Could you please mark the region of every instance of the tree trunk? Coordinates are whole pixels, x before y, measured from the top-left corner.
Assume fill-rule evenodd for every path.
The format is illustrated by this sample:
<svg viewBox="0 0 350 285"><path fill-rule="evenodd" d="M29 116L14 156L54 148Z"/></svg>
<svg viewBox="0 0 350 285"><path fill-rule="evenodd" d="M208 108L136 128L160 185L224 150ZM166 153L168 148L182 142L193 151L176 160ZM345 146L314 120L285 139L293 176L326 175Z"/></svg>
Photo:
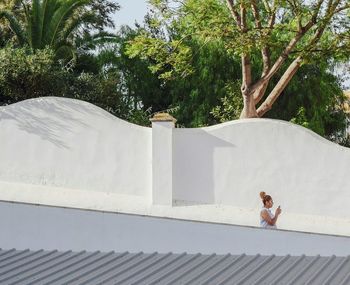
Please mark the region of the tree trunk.
<svg viewBox="0 0 350 285"><path fill-rule="evenodd" d="M244 106L240 116L241 119L248 118L257 118L258 116L255 104L255 102L253 94L242 94L243 98Z"/></svg>

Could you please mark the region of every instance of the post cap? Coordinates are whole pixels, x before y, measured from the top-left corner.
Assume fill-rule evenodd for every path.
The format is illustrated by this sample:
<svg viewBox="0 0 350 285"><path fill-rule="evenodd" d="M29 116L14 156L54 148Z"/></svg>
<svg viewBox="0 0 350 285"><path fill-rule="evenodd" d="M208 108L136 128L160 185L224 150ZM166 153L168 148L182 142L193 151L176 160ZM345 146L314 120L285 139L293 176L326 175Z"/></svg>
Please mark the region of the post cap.
<svg viewBox="0 0 350 285"><path fill-rule="evenodd" d="M169 114L167 113L157 113L149 120L152 122L171 122L176 123L177 120Z"/></svg>

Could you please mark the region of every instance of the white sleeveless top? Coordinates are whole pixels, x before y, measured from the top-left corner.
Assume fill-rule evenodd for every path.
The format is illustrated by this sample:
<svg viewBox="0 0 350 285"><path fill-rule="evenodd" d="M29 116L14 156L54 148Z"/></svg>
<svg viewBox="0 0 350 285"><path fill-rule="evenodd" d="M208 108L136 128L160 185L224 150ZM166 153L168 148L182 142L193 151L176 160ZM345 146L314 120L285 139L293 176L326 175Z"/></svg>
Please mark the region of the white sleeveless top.
<svg viewBox="0 0 350 285"><path fill-rule="evenodd" d="M260 226L264 228L268 228L275 229L277 228L276 224L274 225L273 226L268 224L261 216L260 214ZM267 211L269 215L271 218L272 219L274 218L274 214L272 213L270 209L263 207L260 213L262 213L262 211Z"/></svg>

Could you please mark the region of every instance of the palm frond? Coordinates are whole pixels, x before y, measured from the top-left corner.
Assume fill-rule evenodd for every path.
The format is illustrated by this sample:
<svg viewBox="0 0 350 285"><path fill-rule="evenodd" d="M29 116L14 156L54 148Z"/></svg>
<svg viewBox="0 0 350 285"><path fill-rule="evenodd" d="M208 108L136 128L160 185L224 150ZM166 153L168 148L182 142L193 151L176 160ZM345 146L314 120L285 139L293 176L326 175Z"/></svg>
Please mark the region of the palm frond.
<svg viewBox="0 0 350 285"><path fill-rule="evenodd" d="M61 5L55 12L52 18L51 19L50 24L48 27L48 31L47 31L50 36L51 39L49 44L52 46L54 45L55 39L57 39L60 31L64 30L65 24L67 20L71 17L76 10L76 9L89 3L92 0L68 0L64 1L60 1Z"/></svg>
<svg viewBox="0 0 350 285"><path fill-rule="evenodd" d="M20 0L22 6L25 14L25 16L27 20L30 19L30 15L28 5L22 0Z"/></svg>
<svg viewBox="0 0 350 285"><path fill-rule="evenodd" d="M43 18L42 13L41 1L39 0L32 0L32 5L30 13L31 14L30 21L29 23L28 21L28 25L30 25L30 31L29 38L30 44L33 49L43 48L41 45L42 32L43 28L42 23L43 23L42 18Z"/></svg>
<svg viewBox="0 0 350 285"><path fill-rule="evenodd" d="M42 40L43 44L41 45L46 46L50 45L51 39L49 26L55 13L58 9L60 5L60 2L56 0L44 0L43 7L42 5L43 11L43 27L45 27L43 31Z"/></svg>
<svg viewBox="0 0 350 285"><path fill-rule="evenodd" d="M69 38L70 35L81 27L82 24L93 22L95 20L95 16L91 13L88 12L76 17L75 17L70 21L67 22L64 28L64 29L61 33L60 38L65 39Z"/></svg>
<svg viewBox="0 0 350 285"><path fill-rule="evenodd" d="M25 33L19 22L16 18L10 11L6 10L0 10L0 19L3 18L7 19L7 20L12 31L13 31L17 38L20 45L24 45L24 44L28 43L28 41Z"/></svg>
<svg viewBox="0 0 350 285"><path fill-rule="evenodd" d="M88 34L84 34L84 36L80 38L78 38L75 42L77 48L84 49L91 49L93 50L106 44L113 44L117 42L118 38L115 34L106 32L100 32L92 35Z"/></svg>
<svg viewBox="0 0 350 285"><path fill-rule="evenodd" d="M76 60L76 52L75 48L72 44L65 42L64 42L57 43L57 46L55 48L56 59L61 59L65 61L66 62L71 61L75 62Z"/></svg>

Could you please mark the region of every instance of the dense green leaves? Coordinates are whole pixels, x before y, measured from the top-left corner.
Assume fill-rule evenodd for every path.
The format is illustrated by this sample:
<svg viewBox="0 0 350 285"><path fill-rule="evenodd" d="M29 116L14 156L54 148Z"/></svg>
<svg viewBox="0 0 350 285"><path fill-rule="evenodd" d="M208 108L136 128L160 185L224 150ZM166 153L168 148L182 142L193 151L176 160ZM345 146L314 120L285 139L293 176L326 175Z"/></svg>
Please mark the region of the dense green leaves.
<svg viewBox="0 0 350 285"><path fill-rule="evenodd" d="M126 52L133 58L138 58L148 63L151 71L161 79L170 90L171 100L170 108L175 108L174 114L180 125L193 127L213 124L239 118L243 107L241 88L242 84L239 55L243 52L251 52L252 81L258 81L263 65L260 50L267 43L271 48L271 59L276 59L297 29L299 24L305 24L310 15L310 4L297 5L294 11L289 11L289 3L278 3L285 13L276 20L276 25L270 34L265 30L254 29L254 19L251 13L247 34L240 34L235 25L224 2L215 0L205 1L182 1L176 10L166 1L153 1L155 12L148 17L145 27L130 42ZM347 118L340 106L344 100L338 79L329 72L334 63L334 59L341 53L329 53L328 50L337 38L327 30L322 42L317 46L322 48L322 52L305 49L312 38L312 31L299 42L293 55L304 53L304 64L283 92L281 98L276 101L273 109L268 113L267 117L283 119L303 125L326 137L334 139L345 130ZM281 68L269 82L266 93L270 93L292 61L287 59L286 66ZM262 13L261 17L268 16Z"/></svg>
<svg viewBox="0 0 350 285"><path fill-rule="evenodd" d="M341 107L346 99L341 89L339 80L328 71L329 66L326 61L320 61L318 65L304 65L283 92L283 96L278 99L273 108L268 114L268 118L280 119L288 121L304 126L325 137L332 140L339 141L344 137L347 124L347 116ZM236 83L232 84L226 95L221 99L221 103L212 110L213 116L221 122L225 122L234 119L238 119L242 105L240 90L240 81L236 81ZM303 82L302 86L299 82Z"/></svg>
<svg viewBox="0 0 350 285"><path fill-rule="evenodd" d="M128 53L133 57L137 56L150 61L150 69L161 78L168 79L178 76L190 76L194 71L193 65L194 51L188 42L199 42L199 48L208 44L218 41L223 44L228 54L242 61L242 71L241 90L243 103L242 117L260 117L265 115L271 108L301 66L321 57L338 59L350 56L349 43L350 20L349 16L350 4L345 0L334 1L328 0L296 1L270 1L240 0L236 1L212 0L196 0L172 1L178 4L177 8L167 0L152 1L154 12L149 16L148 27L130 43ZM260 66L254 65L255 57L260 62ZM273 81L275 88L266 89ZM155 29L161 32L154 33Z"/></svg>
<svg viewBox="0 0 350 285"><path fill-rule="evenodd" d="M113 26L107 13L113 13L119 6L107 1L103 4L98 0L32 0L30 3L22 2L22 10L24 14L24 20L17 16L10 10L0 10L0 18L4 18L8 20L8 24L17 37L20 46L27 44L34 50L49 47L55 51L58 58L72 58L76 50L75 42L77 37L81 31L88 33L84 28L95 28L101 31L106 26ZM99 14L98 12L103 13L103 15Z"/></svg>

